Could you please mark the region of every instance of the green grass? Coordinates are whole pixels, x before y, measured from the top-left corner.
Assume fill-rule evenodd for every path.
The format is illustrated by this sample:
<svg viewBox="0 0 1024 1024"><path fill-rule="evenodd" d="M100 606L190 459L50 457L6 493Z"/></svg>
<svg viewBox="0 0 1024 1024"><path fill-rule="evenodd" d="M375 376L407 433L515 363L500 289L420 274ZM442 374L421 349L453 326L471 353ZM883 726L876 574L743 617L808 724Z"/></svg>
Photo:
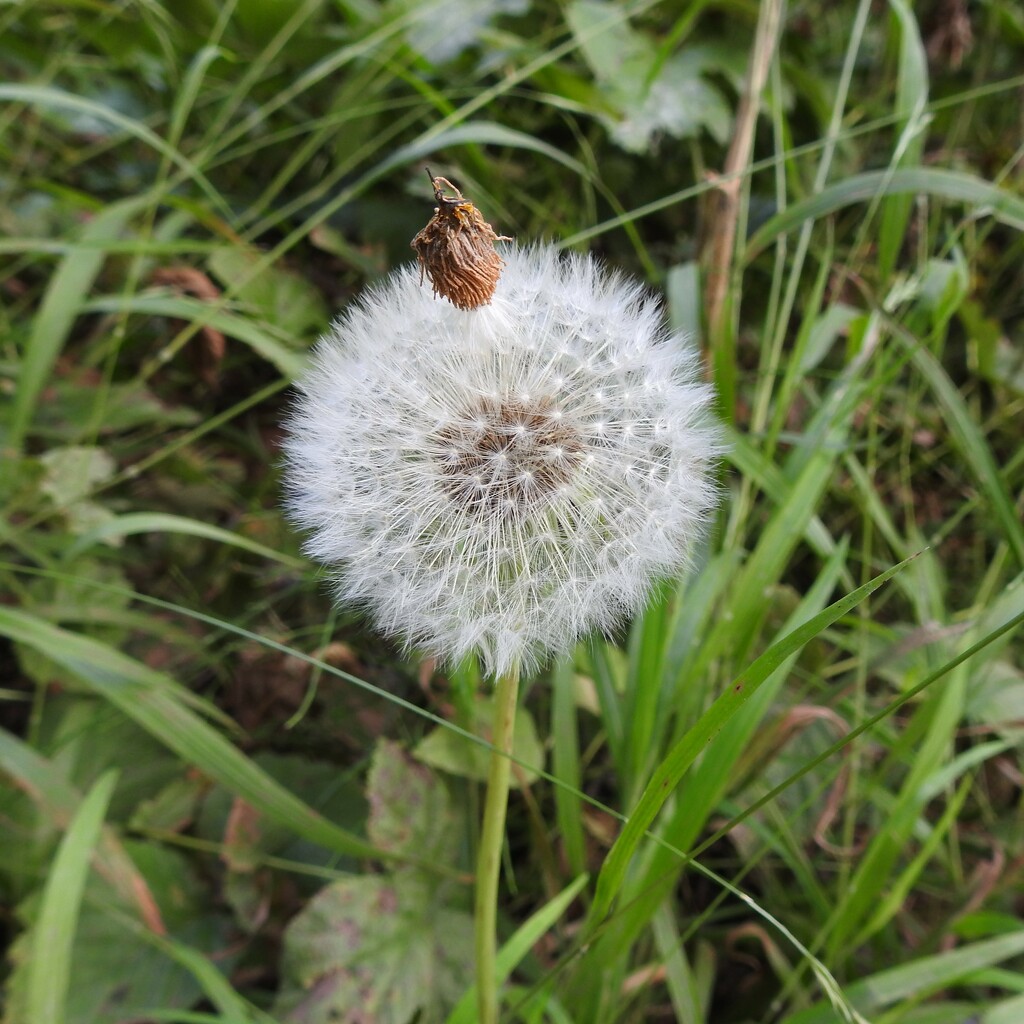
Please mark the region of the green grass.
<svg viewBox="0 0 1024 1024"><path fill-rule="evenodd" d="M1024 158L1019 119L1024 19L1012 1L789 5L773 48L769 3L524 3L478 24L432 1L124 5L25 3L0 12L0 801L4 1024L149 1020L226 1024L371 1019L391 1024L474 1021L471 966L464 954L482 795L467 745L447 745L445 771L416 759L421 740L437 727L474 744L481 688L471 666L450 674L401 656L330 598L279 512L278 444L287 388L319 333L363 288L412 256L409 241L431 213L423 165L457 182L501 233L593 251L667 295L671 321L699 333L730 443L722 473L723 509L691 575L668 586L623 636L595 639L523 685L522 704L541 740L510 806L499 917L503 1020L581 1024L883 1021L887 1024L1016 1024L1024 1011L1024 916L1021 911L1024 562ZM772 57L759 95L739 101L759 35ZM726 274L725 300L710 329L702 300L714 272ZM736 234L724 249L721 188L736 188ZM734 133L749 130L750 160L729 161ZM379 894L388 910L359 908L358 892ZM328 1004L298 1008L318 980Z"/></svg>

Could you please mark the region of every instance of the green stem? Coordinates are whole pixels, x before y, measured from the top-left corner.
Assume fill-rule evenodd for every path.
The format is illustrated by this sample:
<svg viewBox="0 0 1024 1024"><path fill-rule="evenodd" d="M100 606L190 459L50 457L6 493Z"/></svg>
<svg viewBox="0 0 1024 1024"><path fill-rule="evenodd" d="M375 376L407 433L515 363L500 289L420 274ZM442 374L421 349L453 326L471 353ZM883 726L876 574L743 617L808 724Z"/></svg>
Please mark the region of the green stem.
<svg viewBox="0 0 1024 1024"><path fill-rule="evenodd" d="M498 990L496 970L496 934L498 889L509 787L513 738L519 679L518 666L499 678L495 693L491 741L492 745L486 798L477 864L475 914L475 947L479 1024L498 1024L499 1014Z"/></svg>

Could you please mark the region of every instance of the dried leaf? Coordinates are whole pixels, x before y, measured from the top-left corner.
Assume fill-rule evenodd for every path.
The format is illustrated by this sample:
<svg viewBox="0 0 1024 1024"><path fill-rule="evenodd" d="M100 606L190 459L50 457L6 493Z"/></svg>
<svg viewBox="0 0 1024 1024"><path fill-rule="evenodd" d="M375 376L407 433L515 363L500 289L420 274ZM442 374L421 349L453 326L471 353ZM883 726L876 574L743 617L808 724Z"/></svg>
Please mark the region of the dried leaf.
<svg viewBox="0 0 1024 1024"><path fill-rule="evenodd" d="M156 269L152 276L152 283L166 287L180 294L189 295L205 301L214 301L221 295L220 291L211 279L201 271L187 266L173 266ZM222 332L208 325L204 325L199 332L201 343L196 359L198 373L203 381L212 387L216 384L216 372L226 352L226 340Z"/></svg>
<svg viewBox="0 0 1024 1024"><path fill-rule="evenodd" d="M416 251L421 270L430 279L434 293L448 299L459 309L472 310L491 301L504 262L494 248L494 241L511 240L506 236L498 236L473 203L465 199L459 190L443 177L432 177L432 182L437 206L431 219L412 241L411 246ZM445 190L456 193L454 197L445 196Z"/></svg>

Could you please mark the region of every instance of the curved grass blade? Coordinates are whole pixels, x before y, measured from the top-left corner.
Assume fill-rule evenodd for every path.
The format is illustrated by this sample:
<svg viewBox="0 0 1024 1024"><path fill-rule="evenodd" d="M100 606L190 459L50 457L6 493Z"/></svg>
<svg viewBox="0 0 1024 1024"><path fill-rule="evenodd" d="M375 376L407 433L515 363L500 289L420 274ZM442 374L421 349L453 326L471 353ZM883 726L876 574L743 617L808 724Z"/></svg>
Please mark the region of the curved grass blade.
<svg viewBox="0 0 1024 1024"><path fill-rule="evenodd" d="M71 633L19 610L0 607L0 633L36 649L67 670L186 761L252 804L257 810L306 839L349 856L401 860L324 818L259 768L211 726L186 707L171 680L94 640Z"/></svg>
<svg viewBox="0 0 1024 1024"><path fill-rule="evenodd" d="M8 448L20 449L32 418L36 403L48 376L68 337L75 319L81 313L83 303L106 257L105 243L118 238L127 220L145 206L145 200L134 198L110 205L95 216L82 231L80 237L86 247L70 249L64 256L50 280L27 341L19 370L7 441ZM4 89L0 85L0 99Z"/></svg>
<svg viewBox="0 0 1024 1024"><path fill-rule="evenodd" d="M657 768L609 854L600 874L590 920L591 928L605 917L623 883L628 866L644 834L686 771L711 739L720 731L729 719L786 658L803 646L899 572L916 556L912 556L892 567L827 608L777 642L755 660L726 690L673 748Z"/></svg>
<svg viewBox="0 0 1024 1024"><path fill-rule="evenodd" d="M1012 227L1024 231L1024 199L973 175L955 171L920 167L868 172L845 179L804 200L795 203L767 221L749 240L744 258L748 263L779 236L800 227L805 221L818 219L852 204L871 200L881 195L896 195L906 193L920 193L968 204Z"/></svg>
<svg viewBox="0 0 1024 1024"><path fill-rule="evenodd" d="M109 771L99 779L78 809L59 847L44 888L39 915L33 927L30 958L28 964L26 1019L38 1024L63 1024L70 980L72 951L80 908L93 850L97 842L117 777L117 772Z"/></svg>
<svg viewBox="0 0 1024 1024"><path fill-rule="evenodd" d="M410 163L448 147L470 144L487 144L532 151L563 165L584 180L590 180L593 176L585 166L559 149L528 134L492 122L468 122L448 128L436 134L429 133L400 148L378 166L376 172L381 173Z"/></svg>
<svg viewBox="0 0 1024 1024"><path fill-rule="evenodd" d="M54 827L64 830L81 806L81 797L75 788L67 782L62 771L31 747L5 730L0 729L0 771L29 796L41 817ZM104 826L96 846L96 868L119 892L126 906L135 906L140 920L152 931L158 931L163 927L159 912L144 878L125 850L114 830Z"/></svg>
<svg viewBox="0 0 1024 1024"><path fill-rule="evenodd" d="M11 629L20 630L23 635L11 638L21 640L74 671L77 664L92 666L107 677L120 679L139 688L164 691L172 698L225 728L238 730L238 726L232 718L170 677L127 656L115 649L85 636L55 627L43 618L5 607L0 607L0 633L5 632L4 619L11 616ZM133 592L123 591L131 599ZM54 657L59 653L63 660ZM46 648L47 642L54 646Z"/></svg>
<svg viewBox="0 0 1024 1024"><path fill-rule="evenodd" d="M51 87L15 84L0 84L0 99L34 106L64 108L83 113L121 129L148 145L178 167L190 178L194 180L226 220L231 221L231 210L219 193L195 164L138 120L128 117L116 110L92 100Z"/></svg>
<svg viewBox="0 0 1024 1024"><path fill-rule="evenodd" d="M305 355L288 348L280 341L271 336L263 326L248 318L226 311L223 306L188 297L143 294L129 297L118 296L95 298L82 307L85 312L131 313L178 319L215 328L228 336L241 341L291 379L299 375L305 364Z"/></svg>
<svg viewBox="0 0 1024 1024"><path fill-rule="evenodd" d="M845 987L845 995L861 1014L876 1012L903 999L918 1001L937 992L947 991L961 980L977 971L1024 953L1024 929L933 956L929 956L879 973ZM782 1024L833 1024L837 1016L831 1006L822 1004L786 1017Z"/></svg>
<svg viewBox="0 0 1024 1024"><path fill-rule="evenodd" d="M176 533L199 537L236 547L272 561L297 569L305 568L306 564L303 560L280 552L233 532L183 516L165 513L130 513L105 522L78 538L64 553L64 561L70 561L96 544L108 540L143 533Z"/></svg>
<svg viewBox="0 0 1024 1024"><path fill-rule="evenodd" d="M1004 536L1020 566L1024 569L1024 528L1014 499L1008 491L992 452L976 419L970 412L961 395L941 364L932 353L907 338L905 343L915 365L927 382L944 411L953 443L959 450L966 465L976 476L1004 530Z"/></svg>

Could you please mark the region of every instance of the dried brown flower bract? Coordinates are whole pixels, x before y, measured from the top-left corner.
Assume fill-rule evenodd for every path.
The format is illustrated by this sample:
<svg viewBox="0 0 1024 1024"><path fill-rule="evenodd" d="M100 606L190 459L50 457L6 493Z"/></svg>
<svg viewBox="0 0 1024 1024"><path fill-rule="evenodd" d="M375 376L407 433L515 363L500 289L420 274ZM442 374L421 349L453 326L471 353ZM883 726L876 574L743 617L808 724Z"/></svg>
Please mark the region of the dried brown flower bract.
<svg viewBox="0 0 1024 1024"><path fill-rule="evenodd" d="M434 293L447 299L460 309L472 310L491 301L504 262L494 248L494 241L510 240L507 236L498 236L473 203L463 197L461 191L444 178L431 176L428 170L437 203L433 217L410 243L416 253L421 270L430 280Z"/></svg>

